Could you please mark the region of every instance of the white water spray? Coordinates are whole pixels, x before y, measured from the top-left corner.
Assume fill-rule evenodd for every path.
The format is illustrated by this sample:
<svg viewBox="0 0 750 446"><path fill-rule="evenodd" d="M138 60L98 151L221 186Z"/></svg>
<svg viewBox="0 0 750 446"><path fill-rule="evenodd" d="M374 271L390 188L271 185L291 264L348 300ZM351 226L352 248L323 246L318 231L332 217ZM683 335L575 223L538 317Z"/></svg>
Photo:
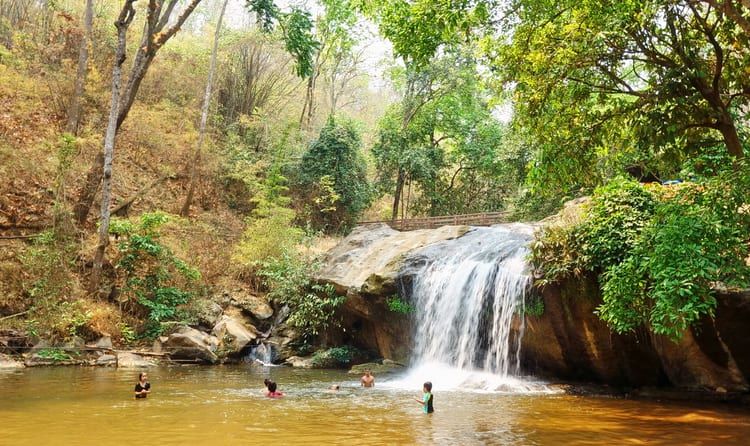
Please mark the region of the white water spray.
<svg viewBox="0 0 750 446"><path fill-rule="evenodd" d="M515 377L519 371L520 349L524 329L523 316L524 302L530 279L525 261L533 231L529 225L514 224L485 228L476 228L462 237L428 246L408 260L402 277L407 278L404 291L415 306L415 334L413 366L407 375L392 384L399 387L421 387L421 382L428 380L439 382L442 389L463 389L516 392L547 391L542 385Z"/></svg>

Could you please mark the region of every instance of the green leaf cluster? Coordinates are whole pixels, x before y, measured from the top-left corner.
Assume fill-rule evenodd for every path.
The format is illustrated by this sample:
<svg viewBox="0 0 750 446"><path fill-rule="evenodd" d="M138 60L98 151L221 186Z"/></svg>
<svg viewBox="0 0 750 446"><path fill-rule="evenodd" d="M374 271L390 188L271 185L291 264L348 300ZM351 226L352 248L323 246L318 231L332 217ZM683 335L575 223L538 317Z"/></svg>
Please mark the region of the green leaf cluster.
<svg viewBox="0 0 750 446"><path fill-rule="evenodd" d="M200 278L199 271L174 255L172 251L160 241L160 228L175 217L161 212L143 213L137 221L114 218L110 225L110 232L118 237L117 248L119 252L116 268L124 273L123 301L136 313L145 312L148 322L145 330L147 338L158 336L169 322L184 320L188 316L182 309L194 296L197 282Z"/></svg>
<svg viewBox="0 0 750 446"><path fill-rule="evenodd" d="M644 186L631 181L619 180L596 190L582 217L568 225L553 225L544 230L539 241L532 246L532 261L543 273L544 281L554 281L563 277L588 271L599 273L603 302L598 310L599 316L617 332L634 331L643 324L656 334L663 334L676 339L703 316L712 316L716 305L715 289L726 287L747 287L750 283L750 266L746 263L750 253L750 171L745 167L727 170L712 179L669 186Z"/></svg>
<svg viewBox="0 0 750 446"><path fill-rule="evenodd" d="M313 142L303 157L299 166L299 177L300 189L308 191L306 199L313 204L309 217L314 228L332 232L345 231L353 227L361 214L369 205L372 199L372 192L367 177L366 162L361 152L362 144L359 133L353 121L340 117L331 116L321 131L318 139Z"/></svg>
<svg viewBox="0 0 750 446"><path fill-rule="evenodd" d="M263 278L268 291L268 297L289 307L289 315L287 321L292 327L297 328L302 336L310 340L322 330L336 323L334 316L337 308L344 302L345 298L336 294L334 288L330 285L321 285L313 279L314 272L319 266L318 262L313 262L291 253L285 253L279 257L266 262L258 274Z"/></svg>

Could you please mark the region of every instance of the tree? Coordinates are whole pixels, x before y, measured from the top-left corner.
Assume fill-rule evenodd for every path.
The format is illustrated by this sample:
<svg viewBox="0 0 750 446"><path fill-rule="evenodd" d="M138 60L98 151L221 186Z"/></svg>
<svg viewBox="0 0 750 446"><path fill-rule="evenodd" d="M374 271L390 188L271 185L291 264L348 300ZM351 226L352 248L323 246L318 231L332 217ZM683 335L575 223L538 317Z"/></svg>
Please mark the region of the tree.
<svg viewBox="0 0 750 446"><path fill-rule="evenodd" d="M126 118L134 102L142 81L145 76L159 49L163 47L170 38L174 36L197 6L201 0L190 0L172 21L172 15L179 0L160 1L156 0L149 0L146 21L139 46L133 61L127 83L119 97L119 101L116 131L117 132ZM77 220L80 224L84 223L94 200L98 187L102 180L102 174L101 167L104 163L103 154L99 154L90 168L76 205L74 211Z"/></svg>
<svg viewBox="0 0 750 446"><path fill-rule="evenodd" d="M748 129L738 116L750 103L750 81L744 71L749 60L747 36L736 22L710 2L675 0L656 2L620 2L576 1L556 2L521 0L513 3L514 34L510 45L499 42L490 46L496 53L495 66L512 86L515 96L516 124L539 144L532 176L533 182L547 186L596 185L599 179L630 164L638 164L653 172L675 174L683 160L702 154L709 147L721 144L733 159L744 157L743 133Z"/></svg>
<svg viewBox="0 0 750 446"><path fill-rule="evenodd" d="M324 192L323 196L311 197L306 198L313 200L322 198L321 205L312 213L313 225L329 231L337 231L349 229L356 223L357 219L370 203L371 195L366 173L366 164L361 152L361 140L354 123L348 120L331 116L321 131L319 138L312 143L303 157L299 167L300 185L304 190ZM325 199L334 193L335 199Z"/></svg>
<svg viewBox="0 0 750 446"><path fill-rule="evenodd" d="M673 174L680 163L720 143L734 160L744 157L746 124L738 118L748 106L750 90L744 68L748 63L748 14L750 4L743 0L676 0L640 2L517 0L508 3L491 0L448 2L389 0L361 1L363 10L378 23L382 34L392 41L396 52L421 67L442 48L461 40L478 40L498 83L515 94L515 131L537 148L529 180L547 190L592 186L631 163L643 169Z"/></svg>
<svg viewBox="0 0 750 446"><path fill-rule="evenodd" d="M300 128L309 128L316 108L315 103L315 92L318 79L328 65L334 64L340 67L345 58L349 57L356 42L354 26L357 22L357 18L348 0L323 0L322 4L324 8L323 14L316 19L316 40L320 43L316 51L312 74L308 77L305 99L300 118Z"/></svg>
<svg viewBox="0 0 750 446"><path fill-rule="evenodd" d="M396 219L401 205L401 215L405 217L410 211L432 215L497 210L523 170L524 159L517 159L517 153L508 152L502 125L491 115L490 93L478 77L475 59L467 48L446 48L444 54L419 71L407 68L397 75L406 88L403 103L392 106L380 123L377 141L373 147L380 191L394 194L392 218ZM418 187L413 200L411 191L413 183Z"/></svg>
<svg viewBox="0 0 750 446"><path fill-rule="evenodd" d="M281 27L283 40L287 51L295 60L295 72L299 77L307 78L313 74L314 55L319 46L312 33L313 25L309 12L293 5L289 13L283 13L275 4L273 0L246 0L247 9L256 13L259 26L266 32L271 32L277 24Z"/></svg>
<svg viewBox="0 0 750 446"><path fill-rule="evenodd" d="M191 161L190 168L190 180L188 192L181 210L181 216L188 216L193 197L196 185L198 173L198 164L200 163L201 151L204 139L209 109L211 101L218 49L221 29L223 17L227 6L228 0L224 0L221 7L217 22L211 56L208 76L201 111L201 117L199 127L199 133L194 155Z"/></svg>
<svg viewBox="0 0 750 446"><path fill-rule="evenodd" d="M80 101L84 91L86 81L88 64L88 50L91 40L93 21L93 0L86 0L84 16L84 32L80 47L77 72L74 90L68 110L68 114L66 126L66 132L76 135L80 119Z"/></svg>
<svg viewBox="0 0 750 446"><path fill-rule="evenodd" d="M135 15L135 10L133 6L136 0L126 0L115 23L118 38L113 68L110 110L107 129L104 141L103 161L104 159L101 216L99 230L99 242L96 250L90 285L90 291L98 291L105 252L109 242L110 205L112 168L115 141L117 129L117 119L119 110L122 67L125 60L127 31Z"/></svg>

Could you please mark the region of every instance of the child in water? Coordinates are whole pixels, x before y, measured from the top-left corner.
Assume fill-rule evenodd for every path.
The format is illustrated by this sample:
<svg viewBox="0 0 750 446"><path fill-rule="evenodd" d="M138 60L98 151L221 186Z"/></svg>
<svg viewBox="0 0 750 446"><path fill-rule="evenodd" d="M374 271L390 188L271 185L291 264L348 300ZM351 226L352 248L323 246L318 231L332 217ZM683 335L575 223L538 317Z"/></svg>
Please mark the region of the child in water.
<svg viewBox="0 0 750 446"><path fill-rule="evenodd" d="M267 384L268 391L266 395L267 397L272 398L279 398L285 395L281 392L277 391L277 385L275 382L271 381Z"/></svg>
<svg viewBox="0 0 750 446"><path fill-rule="evenodd" d="M433 403L433 394L431 393L432 387L432 383L428 381L424 383L423 388L423 399L415 399L415 401L419 402L423 409L423 413L429 414L434 412Z"/></svg>

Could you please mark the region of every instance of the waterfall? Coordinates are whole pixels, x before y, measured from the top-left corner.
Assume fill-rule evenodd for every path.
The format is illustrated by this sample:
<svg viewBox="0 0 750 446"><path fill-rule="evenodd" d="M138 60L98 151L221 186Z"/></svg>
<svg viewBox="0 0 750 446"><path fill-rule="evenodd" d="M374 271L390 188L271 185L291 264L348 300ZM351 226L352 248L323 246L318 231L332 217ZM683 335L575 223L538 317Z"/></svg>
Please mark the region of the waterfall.
<svg viewBox="0 0 750 446"><path fill-rule="evenodd" d="M525 295L531 283L525 260L533 233L531 225L511 224L484 228L475 228L462 237L433 244L410 255L400 275L401 292L414 306L414 321L415 327L411 373L404 379L412 387L420 380L442 381L444 388L470 388L486 390L534 391L534 383L517 379L521 341L524 329L523 314Z"/></svg>

